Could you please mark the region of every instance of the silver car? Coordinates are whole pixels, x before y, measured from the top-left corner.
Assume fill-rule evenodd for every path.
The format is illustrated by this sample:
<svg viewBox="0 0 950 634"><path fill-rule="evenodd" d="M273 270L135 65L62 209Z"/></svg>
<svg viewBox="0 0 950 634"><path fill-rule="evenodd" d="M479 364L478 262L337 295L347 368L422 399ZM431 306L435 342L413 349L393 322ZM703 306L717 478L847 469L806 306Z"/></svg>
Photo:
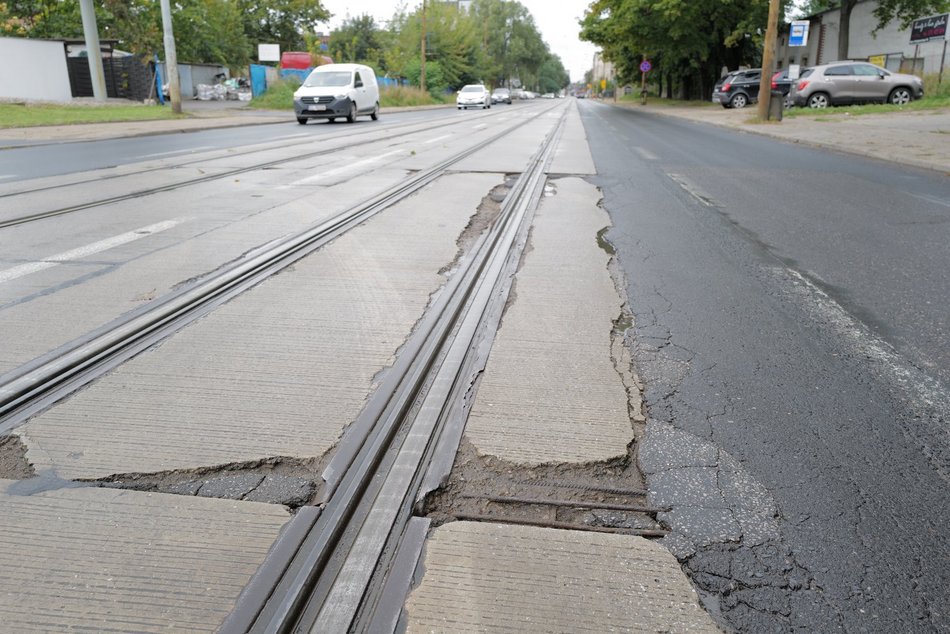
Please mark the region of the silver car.
<svg viewBox="0 0 950 634"><path fill-rule="evenodd" d="M823 108L833 105L872 102L881 102L903 105L924 95L923 81L917 76L892 72L878 66L865 62L844 61L820 65L804 71L792 90L795 105L813 108Z"/></svg>

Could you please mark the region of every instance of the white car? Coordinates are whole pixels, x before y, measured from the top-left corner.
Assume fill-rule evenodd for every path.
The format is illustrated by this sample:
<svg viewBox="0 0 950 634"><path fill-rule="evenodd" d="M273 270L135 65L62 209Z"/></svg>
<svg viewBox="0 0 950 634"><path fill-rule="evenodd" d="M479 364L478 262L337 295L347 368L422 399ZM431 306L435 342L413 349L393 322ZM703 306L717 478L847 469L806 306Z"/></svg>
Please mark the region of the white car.
<svg viewBox="0 0 950 634"><path fill-rule="evenodd" d="M464 109L477 106L483 108L491 108L491 97L489 92L483 84L473 84L464 86L458 93L457 98L457 109Z"/></svg>
<svg viewBox="0 0 950 634"><path fill-rule="evenodd" d="M344 118L350 123L354 122L357 116L368 115L374 122L379 117L379 92L375 71L367 66L355 64L325 64L314 69L302 85L294 92L294 102L295 112L298 123L304 125L312 118L325 119L332 123L338 118Z"/></svg>

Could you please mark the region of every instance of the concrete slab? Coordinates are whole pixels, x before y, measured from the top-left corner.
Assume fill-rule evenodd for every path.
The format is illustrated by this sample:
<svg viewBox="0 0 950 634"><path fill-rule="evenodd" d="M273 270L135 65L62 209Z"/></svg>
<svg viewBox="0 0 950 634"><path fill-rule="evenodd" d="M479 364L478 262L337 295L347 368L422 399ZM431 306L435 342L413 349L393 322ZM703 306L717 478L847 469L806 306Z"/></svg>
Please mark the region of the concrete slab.
<svg viewBox="0 0 950 634"><path fill-rule="evenodd" d="M639 537L487 523L455 522L438 527L430 534L425 553L423 580L407 600L408 632L710 632L720 632L700 606L696 595L673 556L660 545Z"/></svg>
<svg viewBox="0 0 950 634"><path fill-rule="evenodd" d="M0 479L0 606L0 630L7 632L120 631L153 632L215 632L289 517L282 506L92 488L56 490L30 496L16 495L18 483Z"/></svg>
<svg viewBox="0 0 950 634"><path fill-rule="evenodd" d="M293 174L269 172L271 181L265 185L250 179L214 183L56 218L62 234L69 242L51 242L47 231L36 223L5 229L14 244L34 245L30 258L46 256L110 237L165 219L187 219L170 231L155 234L137 242L125 259L116 257L119 247L96 256L93 261L110 263L88 280L83 269L59 267L45 271L43 292L32 295L20 295L19 300L0 307L0 373L11 370L167 292L183 282L204 275L274 240L321 222L356 202L405 180L403 171L376 173L373 179L358 179L334 188L279 188L279 184L305 176L308 172ZM17 287L28 291L33 275L12 281Z"/></svg>
<svg viewBox="0 0 950 634"><path fill-rule="evenodd" d="M596 188L575 177L554 181L557 194L544 199L534 221L529 248L515 282L515 299L508 308L495 341L465 432L479 452L523 464L596 462L625 455L634 434L628 412L628 394L611 357L611 333L614 320L620 316L622 303L607 269L609 256L597 243L597 232L610 224L607 214L596 205L600 197Z"/></svg>
<svg viewBox="0 0 950 634"><path fill-rule="evenodd" d="M28 458L38 471L51 469L64 479L88 479L126 473L147 473L245 462L271 457L318 457L328 451L361 409L377 374L389 364L444 278L438 272L455 259L457 241L485 194L502 181L499 175L445 177L417 195L383 213L237 299L17 430L28 448Z"/></svg>
<svg viewBox="0 0 950 634"><path fill-rule="evenodd" d="M576 101L572 99L567 101L569 110L564 129L549 170L553 174L593 175L597 173L587 141L586 132L580 117Z"/></svg>

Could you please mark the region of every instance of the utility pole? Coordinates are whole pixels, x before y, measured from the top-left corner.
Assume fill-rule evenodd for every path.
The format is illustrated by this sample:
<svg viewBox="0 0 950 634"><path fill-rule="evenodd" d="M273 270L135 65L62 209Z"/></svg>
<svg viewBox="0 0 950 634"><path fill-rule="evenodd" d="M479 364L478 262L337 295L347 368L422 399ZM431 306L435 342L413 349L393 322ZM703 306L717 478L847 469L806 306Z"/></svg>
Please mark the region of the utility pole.
<svg viewBox="0 0 950 634"><path fill-rule="evenodd" d="M177 58L173 33L170 0L161 0L161 9L163 26L166 69L166 73L169 85L169 95L173 112L179 115L182 111L181 104L180 81L177 65Z"/></svg>
<svg viewBox="0 0 950 634"><path fill-rule="evenodd" d="M770 0L767 27L763 51L762 68L760 83L758 106L758 117L760 121L767 121L771 97L771 77L774 65L774 55L777 37L779 6L779 0Z"/></svg>
<svg viewBox="0 0 950 634"><path fill-rule="evenodd" d="M94 99L98 101L105 101L107 97L100 44L95 13L92 0L80 0L80 7L85 39L86 48Z"/></svg>
<svg viewBox="0 0 950 634"><path fill-rule="evenodd" d="M420 87L422 91L426 91L426 79L425 75L426 71L426 23L425 0L422 1L422 26L421 49L421 64Z"/></svg>

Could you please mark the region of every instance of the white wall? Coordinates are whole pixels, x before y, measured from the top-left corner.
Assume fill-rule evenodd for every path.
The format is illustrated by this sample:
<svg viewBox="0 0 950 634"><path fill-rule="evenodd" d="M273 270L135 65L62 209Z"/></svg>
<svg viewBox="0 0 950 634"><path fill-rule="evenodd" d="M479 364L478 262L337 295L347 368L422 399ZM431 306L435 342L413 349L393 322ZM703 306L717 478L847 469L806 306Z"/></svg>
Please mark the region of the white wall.
<svg viewBox="0 0 950 634"><path fill-rule="evenodd" d="M872 14L878 2L867 1L857 4L851 16L848 59L861 60L874 56L889 55L886 66L892 70L898 70L902 59L914 58L916 45L910 44L910 29L900 29L899 20L893 21L872 36L878 20ZM839 21L839 11L833 10L814 16L811 20L808 46L791 48L784 45L788 38L787 27L781 36L776 59L782 61L783 69L790 63L801 63L802 56L806 58L808 66L837 60ZM938 73L943 53L943 41L935 41L920 44L918 54L924 65L923 73ZM818 53L822 24L824 28L820 59ZM950 52L946 63L950 68Z"/></svg>
<svg viewBox="0 0 950 634"><path fill-rule="evenodd" d="M0 98L67 102L72 99L64 48L61 42L34 40L23 38L0 38L0 80Z"/></svg>

